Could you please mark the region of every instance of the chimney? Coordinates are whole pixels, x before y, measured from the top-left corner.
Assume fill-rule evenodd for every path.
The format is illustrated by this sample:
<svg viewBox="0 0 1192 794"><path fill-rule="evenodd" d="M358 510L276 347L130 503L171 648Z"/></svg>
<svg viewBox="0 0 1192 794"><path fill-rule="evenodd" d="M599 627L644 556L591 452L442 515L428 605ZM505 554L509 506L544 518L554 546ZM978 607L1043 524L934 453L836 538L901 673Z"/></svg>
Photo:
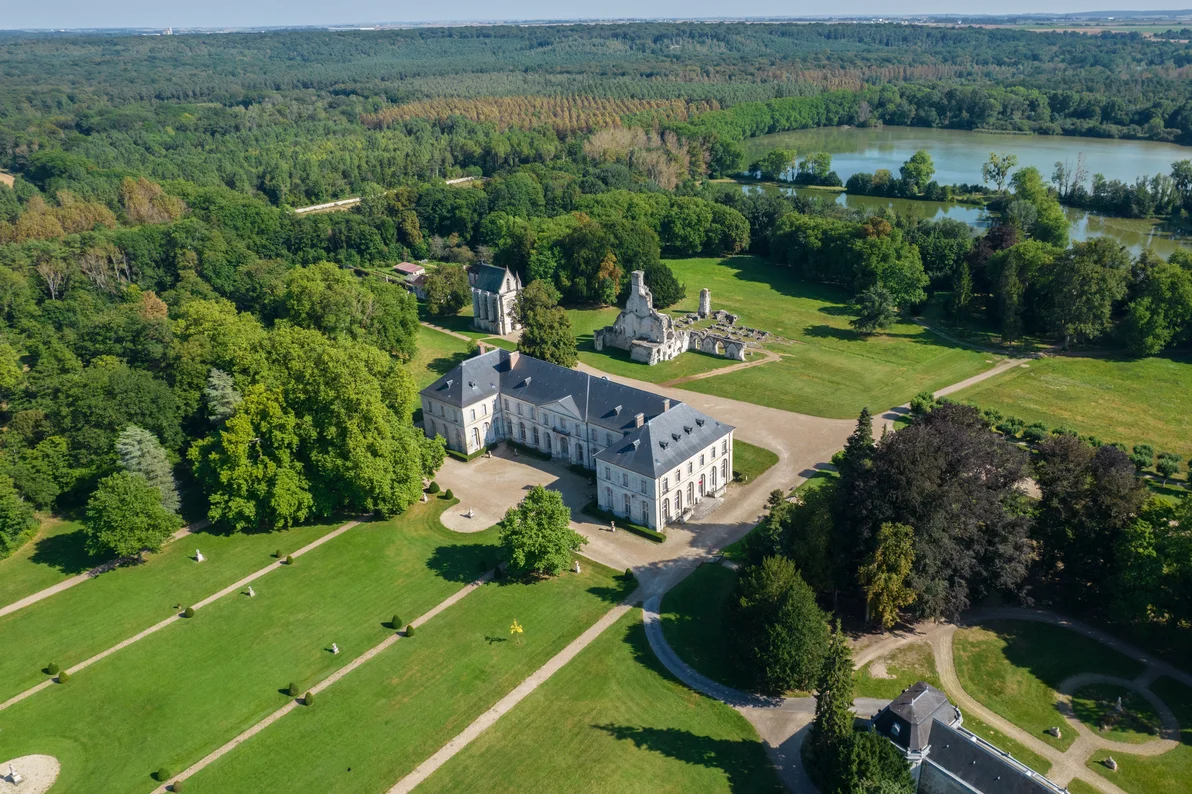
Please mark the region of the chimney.
<svg viewBox="0 0 1192 794"><path fill-rule="evenodd" d="M671 406L671 402L670 398L663 398L663 413L669 410Z"/></svg>
<svg viewBox="0 0 1192 794"><path fill-rule="evenodd" d="M514 351L508 352L508 362L511 369L517 365L520 355L519 351Z"/></svg>
<svg viewBox="0 0 1192 794"><path fill-rule="evenodd" d="M634 427L639 428L644 425L645 421L644 413L637 413L634 418Z"/></svg>

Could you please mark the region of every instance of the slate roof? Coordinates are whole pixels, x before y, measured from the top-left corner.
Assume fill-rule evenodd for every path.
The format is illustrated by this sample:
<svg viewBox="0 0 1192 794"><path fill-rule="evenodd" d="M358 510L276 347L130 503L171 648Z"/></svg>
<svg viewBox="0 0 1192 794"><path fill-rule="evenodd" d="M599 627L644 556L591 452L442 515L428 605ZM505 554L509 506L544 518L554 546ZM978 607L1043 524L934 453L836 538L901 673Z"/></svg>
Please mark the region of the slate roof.
<svg viewBox="0 0 1192 794"><path fill-rule="evenodd" d="M873 718L873 727L908 752L919 753L929 745L933 719L951 724L957 721L960 713L940 690L924 682L920 681L907 688L893 701Z"/></svg>
<svg viewBox="0 0 1192 794"><path fill-rule="evenodd" d="M921 772L920 790L935 776L945 773L949 777L959 780L981 794L1054 794L1064 790L1046 778L969 733L960 731L941 720L934 720L931 729L931 750Z"/></svg>
<svg viewBox="0 0 1192 794"><path fill-rule="evenodd" d="M503 268L481 263L473 266L472 270L474 278L472 286L480 290L493 293L500 293L505 277L510 274L507 268Z"/></svg>
<svg viewBox="0 0 1192 794"><path fill-rule="evenodd" d="M732 428L678 401L524 355L496 349L466 360L422 390L422 394L461 408L500 393L543 407L619 434L629 434L625 439L631 450L623 451L622 439L615 439L612 446L598 454L597 458L654 478L726 435ZM643 428L635 426L638 413L643 417ZM633 449L632 440L640 442Z"/></svg>
<svg viewBox="0 0 1192 794"><path fill-rule="evenodd" d="M685 403L679 403L597 454L597 459L656 479L729 434L733 427L707 416Z"/></svg>

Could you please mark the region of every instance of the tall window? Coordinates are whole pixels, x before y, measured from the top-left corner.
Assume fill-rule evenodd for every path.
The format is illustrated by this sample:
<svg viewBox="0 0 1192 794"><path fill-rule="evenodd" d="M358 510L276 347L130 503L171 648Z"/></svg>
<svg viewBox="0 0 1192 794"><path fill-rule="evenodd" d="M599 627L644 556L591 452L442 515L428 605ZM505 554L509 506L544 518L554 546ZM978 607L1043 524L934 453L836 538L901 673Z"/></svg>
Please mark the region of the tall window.
<svg viewBox="0 0 1192 794"><path fill-rule="evenodd" d="M476 419L476 413L474 408L470 410L470 421L475 421Z"/></svg>
<svg viewBox="0 0 1192 794"><path fill-rule="evenodd" d="M523 411L523 407L521 403L518 403L516 407L516 412L518 415L522 415ZM508 408L508 404L506 407Z"/></svg>
<svg viewBox="0 0 1192 794"><path fill-rule="evenodd" d="M641 519L643 525L648 526L649 524L649 510L647 502L643 501L641 504Z"/></svg>
<svg viewBox="0 0 1192 794"><path fill-rule="evenodd" d="M722 454L728 455L728 441L726 438L722 443Z"/></svg>
<svg viewBox="0 0 1192 794"><path fill-rule="evenodd" d="M608 466L604 466L604 477L606 480L610 480L611 478L610 470Z"/></svg>
<svg viewBox="0 0 1192 794"><path fill-rule="evenodd" d="M717 455L717 451L715 445L713 445L710 450L711 456L714 459Z"/></svg>
<svg viewBox="0 0 1192 794"><path fill-rule="evenodd" d="M699 461L699 464L702 468L705 464L705 455L701 453Z"/></svg>
<svg viewBox="0 0 1192 794"><path fill-rule="evenodd" d="M503 401L505 410L508 411L510 410L510 404L508 400L507 399Z"/></svg>
<svg viewBox="0 0 1192 794"><path fill-rule="evenodd" d="M687 488L687 503L690 505L694 503L694 483L689 482Z"/></svg>
<svg viewBox="0 0 1192 794"><path fill-rule="evenodd" d="M645 478L641 478L639 482L639 489L642 494L647 494L647 482Z"/></svg>
<svg viewBox="0 0 1192 794"><path fill-rule="evenodd" d="M613 507L613 493L611 487L605 487L605 499L604 503L607 508L611 510Z"/></svg>
<svg viewBox="0 0 1192 794"><path fill-rule="evenodd" d="M721 466L721 476L722 480L727 484L728 482L727 465L727 461L722 461Z"/></svg>
<svg viewBox="0 0 1192 794"><path fill-rule="evenodd" d="M687 473L689 477L692 474L693 470L693 464L690 462L688 462L687 467Z"/></svg>
<svg viewBox="0 0 1192 794"><path fill-rule="evenodd" d="M669 492L669 478L664 477L663 481L663 485L662 489L664 494Z"/></svg>
<svg viewBox="0 0 1192 794"><path fill-rule="evenodd" d="M622 471L622 486L628 488L629 486L629 481L628 474Z"/></svg>
<svg viewBox="0 0 1192 794"><path fill-rule="evenodd" d="M478 447L481 446L480 432L478 428L474 427L472 428L473 442L474 446Z"/></svg>
<svg viewBox="0 0 1192 794"><path fill-rule="evenodd" d="M628 494L624 494L624 512L626 516L631 517L632 513L631 508L631 496Z"/></svg>
<svg viewBox="0 0 1192 794"><path fill-rule="evenodd" d="M533 426L533 439L535 447L540 445L539 430L537 426Z"/></svg>
<svg viewBox="0 0 1192 794"><path fill-rule="evenodd" d="M520 423L520 437L523 442L527 440L526 428L524 423Z"/></svg>
<svg viewBox="0 0 1192 794"><path fill-rule="evenodd" d="M482 404L482 415L487 415L487 403L483 403L485 404Z"/></svg>

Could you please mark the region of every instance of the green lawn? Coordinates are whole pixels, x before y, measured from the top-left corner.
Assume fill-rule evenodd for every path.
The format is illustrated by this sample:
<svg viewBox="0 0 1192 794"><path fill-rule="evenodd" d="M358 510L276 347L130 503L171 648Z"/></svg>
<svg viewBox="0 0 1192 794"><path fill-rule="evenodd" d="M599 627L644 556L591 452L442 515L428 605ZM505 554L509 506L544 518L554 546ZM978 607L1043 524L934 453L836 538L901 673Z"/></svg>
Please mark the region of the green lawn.
<svg viewBox="0 0 1192 794"><path fill-rule="evenodd" d="M1161 723L1158 714L1148 700L1133 690L1115 685L1099 684L1082 688L1072 695L1073 712L1084 724L1103 738L1113 741L1131 743L1142 743L1158 738ZM1116 706L1119 697L1124 708L1118 713ZM1106 726L1102 727L1103 720L1108 720Z"/></svg>
<svg viewBox="0 0 1192 794"><path fill-rule="evenodd" d="M1028 424L1039 420L1051 427L1065 425L1108 442L1119 441L1129 446L1144 442L1153 444L1158 451L1176 452L1186 461L1192 453L1192 360L1158 357L1133 360L1054 357L1030 362L1026 368L1015 368L952 396L1023 419Z"/></svg>
<svg viewBox="0 0 1192 794"><path fill-rule="evenodd" d="M187 792L294 792L298 791L383 792L427 758L607 612L636 586L634 581L588 561L581 575L570 573L532 584L488 584L421 628L415 637L399 642L321 694L317 704L287 716L187 782ZM526 629L520 644L510 637L509 627L515 618Z"/></svg>
<svg viewBox="0 0 1192 794"><path fill-rule="evenodd" d="M749 482L755 479L777 463L779 459L778 455L771 450L734 439L733 444L733 473L741 475L742 482Z"/></svg>
<svg viewBox="0 0 1192 794"><path fill-rule="evenodd" d="M964 688L972 697L1023 729L1058 748L1065 749L1075 740L1074 730L1064 731L1062 738L1057 739L1044 732L1051 726L1063 726L1064 720L1056 708L1056 689L1063 680L1079 673L1102 673L1130 679L1142 672L1143 665L1091 639L1063 628L1035 622L1000 621L957 631L954 642L954 654L957 673Z"/></svg>
<svg viewBox="0 0 1192 794"><path fill-rule="evenodd" d="M36 535L10 556L0 561L0 606L6 605L58 583L72 576L86 571L105 561L86 554L80 523L45 516Z"/></svg>
<svg viewBox="0 0 1192 794"><path fill-rule="evenodd" d="M1067 785L1068 791L1072 794L1100 794L1100 790L1078 778L1073 778Z"/></svg>
<svg viewBox="0 0 1192 794"><path fill-rule="evenodd" d="M963 727L976 734L1003 750L1009 753L1015 758L1033 769L1046 775L1050 770L1051 762L1015 740L1011 739L1000 731L986 724L974 715L963 714Z"/></svg>
<svg viewBox="0 0 1192 794"><path fill-rule="evenodd" d="M445 329L456 332L477 340L490 336L489 332L477 330L473 325L473 309L470 303L464 306L458 314L446 316L435 316L430 314L425 303L418 303L418 311L420 320Z"/></svg>
<svg viewBox="0 0 1192 794"><path fill-rule="evenodd" d="M1089 762L1088 766L1132 794L1175 794L1188 791L1189 783L1192 779L1192 690L1168 678L1160 678L1150 688L1174 713L1181 727L1180 744L1173 751L1151 757L1112 753L1120 768L1112 772L1101 763L1109 754L1103 751L1096 752Z"/></svg>
<svg viewBox="0 0 1192 794"><path fill-rule="evenodd" d="M460 339L432 329L420 327L417 345L417 352L408 366L419 389L429 385L467 357L468 343Z"/></svg>
<svg viewBox="0 0 1192 794"><path fill-rule="evenodd" d="M700 673L718 682L748 691L754 688L750 676L732 661L728 651L727 626L725 620L725 607L736 585L738 573L721 564L703 564L664 595L660 609L664 634L668 643L679 657Z"/></svg>
<svg viewBox="0 0 1192 794"><path fill-rule="evenodd" d="M740 323L779 335L787 342L766 344L783 357L778 361L684 384L687 389L817 416L853 418L866 406L876 413L906 402L918 392L937 389L976 374L992 366L998 357L955 346L914 323L898 323L883 334L865 340L847 325L852 315L844 292L830 286L801 282L790 270L770 265L755 257L734 257L726 259L693 259L668 261L678 277L688 285L688 296L679 306L680 310L694 310L701 286L711 288L713 308L723 308L740 315Z"/></svg>
<svg viewBox="0 0 1192 794"><path fill-rule="evenodd" d="M9 758L37 752L52 754L63 764L59 787L70 792L149 791L155 785L148 775L163 765L177 772L288 701L279 690L292 681L304 690L390 634L386 621L397 611L406 621L434 606L476 576L483 561L494 559L494 531L468 535L450 533L437 521L445 502L416 505L402 518L361 525L255 583L256 596L231 595L96 664L71 678L0 712L0 757ZM282 767L294 761L287 753L272 756ZM326 650L335 641L344 652L334 656ZM217 564L218 552L210 545L210 566ZM240 785L220 790L256 790ZM334 790L336 785L306 790Z"/></svg>
<svg viewBox="0 0 1192 794"><path fill-rule="evenodd" d="M630 612L559 672L421 785L417 791L427 794L443 792L557 792L564 794L580 791L665 793L676 792L783 792L753 727L730 707L702 696L673 679L656 660L648 645L639 614Z"/></svg>
<svg viewBox="0 0 1192 794"><path fill-rule="evenodd" d="M144 564L119 567L0 619L0 637L4 650L0 655L0 702L45 679L41 669L53 661L64 669L122 641L179 611L177 605L187 606L276 561L270 556L279 549L285 554L307 544L343 523L300 526L284 532L239 534L200 532L167 545L160 553L148 555ZM199 564L191 558L197 547L207 559Z"/></svg>
<svg viewBox="0 0 1192 794"><path fill-rule="evenodd" d="M856 672L855 691L857 696L892 700L908 687L919 681L924 681L938 688L942 687L937 674L931 645L925 642L917 642L902 647L871 662Z"/></svg>

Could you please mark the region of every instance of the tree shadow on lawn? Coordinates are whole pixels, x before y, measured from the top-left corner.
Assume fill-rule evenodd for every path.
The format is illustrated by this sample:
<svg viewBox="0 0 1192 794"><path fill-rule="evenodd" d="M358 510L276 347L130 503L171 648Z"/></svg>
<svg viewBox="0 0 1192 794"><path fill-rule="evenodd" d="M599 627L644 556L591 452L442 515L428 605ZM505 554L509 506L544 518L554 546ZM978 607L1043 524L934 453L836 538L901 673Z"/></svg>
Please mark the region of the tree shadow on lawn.
<svg viewBox="0 0 1192 794"><path fill-rule="evenodd" d="M467 352L462 352L449 356L441 356L431 360L426 365L426 370L440 376L445 374L470 356Z"/></svg>
<svg viewBox="0 0 1192 794"><path fill-rule="evenodd" d="M68 575L75 575L92 569L106 562L106 558L93 556L85 550L85 532L81 528L74 531L43 538L36 541L30 561L35 564L48 566Z"/></svg>
<svg viewBox="0 0 1192 794"><path fill-rule="evenodd" d="M1056 690L1063 681L1077 674L1092 673L1111 675L1130 680L1142 672L1144 665L1096 641L1065 628L1043 623L998 621L985 623L981 627L998 636L1004 643L1001 652L1008 663L1026 671L1052 690Z"/></svg>
<svg viewBox="0 0 1192 794"><path fill-rule="evenodd" d="M683 729L605 724L591 726L619 740L632 742L637 748L655 752L689 764L720 770L725 775L730 790L735 792L782 791L781 786L760 742L745 740L719 739L699 735Z"/></svg>
<svg viewBox="0 0 1192 794"><path fill-rule="evenodd" d="M499 555L498 546L491 544L479 545L446 545L437 547L426 563L427 568L447 581L463 583L469 583L474 581L497 564Z"/></svg>

